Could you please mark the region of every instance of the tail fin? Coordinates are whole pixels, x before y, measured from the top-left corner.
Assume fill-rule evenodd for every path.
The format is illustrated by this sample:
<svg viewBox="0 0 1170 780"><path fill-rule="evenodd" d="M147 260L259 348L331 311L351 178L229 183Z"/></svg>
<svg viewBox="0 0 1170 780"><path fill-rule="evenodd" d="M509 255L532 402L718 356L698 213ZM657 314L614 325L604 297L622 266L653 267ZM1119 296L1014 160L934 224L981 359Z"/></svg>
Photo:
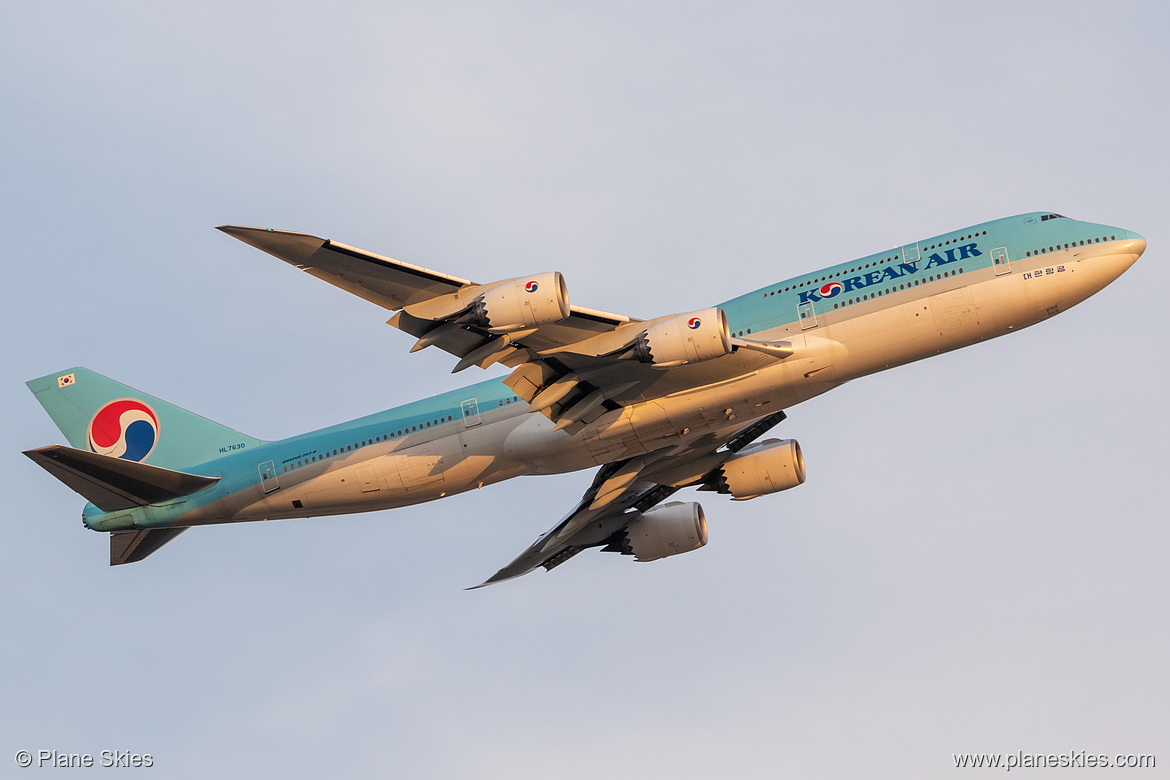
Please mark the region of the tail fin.
<svg viewBox="0 0 1170 780"><path fill-rule="evenodd" d="M29 381L27 385L66 438L72 447L130 461L143 462L173 470L189 468L215 459L235 450L259 446L262 442L81 367L77 367Z"/></svg>

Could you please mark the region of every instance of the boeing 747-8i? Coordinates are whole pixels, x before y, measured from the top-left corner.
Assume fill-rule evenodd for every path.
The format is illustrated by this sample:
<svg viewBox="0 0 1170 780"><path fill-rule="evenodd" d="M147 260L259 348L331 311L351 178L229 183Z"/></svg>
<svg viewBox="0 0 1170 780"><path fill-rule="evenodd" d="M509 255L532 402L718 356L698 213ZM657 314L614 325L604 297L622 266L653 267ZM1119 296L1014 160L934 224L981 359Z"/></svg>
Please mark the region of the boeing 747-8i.
<svg viewBox="0 0 1170 780"><path fill-rule="evenodd" d="M690 486L744 500L795 488L805 481L805 462L796 440L764 437L792 408L847 381L1019 330L1062 312L1112 283L1146 251L1143 237L1125 229L1038 212L973 225L772 284L708 308L642 320L570 304L565 278L554 271L480 284L302 233L230 225L219 230L394 313L388 324L415 339L411 352L434 347L455 357L454 371L503 366L508 375L278 442L257 440L78 366L27 383L68 441L24 453L90 502L82 513L87 528L110 534L110 564L137 562L192 526L355 513L419 504L518 476L597 469L592 485L566 515L484 585L559 565L588 547L650 561L698 549L709 541L704 511L696 502L666 501Z"/></svg>

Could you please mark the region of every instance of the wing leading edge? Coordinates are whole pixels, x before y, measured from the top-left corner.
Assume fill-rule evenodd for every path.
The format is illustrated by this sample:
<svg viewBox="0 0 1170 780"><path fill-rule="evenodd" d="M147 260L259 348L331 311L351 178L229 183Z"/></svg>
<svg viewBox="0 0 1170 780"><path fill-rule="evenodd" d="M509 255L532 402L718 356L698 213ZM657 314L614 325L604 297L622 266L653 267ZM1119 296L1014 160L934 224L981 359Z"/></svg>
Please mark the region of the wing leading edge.
<svg viewBox="0 0 1170 780"><path fill-rule="evenodd" d="M482 284L430 270L308 234L243 226L220 226L221 231L348 292L396 313L387 323L417 338L412 351L434 346L460 358L454 370L502 364L515 370L505 381L527 403L555 385L555 392L544 395L533 408L573 434L662 377L660 372L631 360L613 361L612 353L630 346L642 330L637 319L569 304L567 317L503 333L469 316L469 311L501 283Z"/></svg>
<svg viewBox="0 0 1170 780"><path fill-rule="evenodd" d="M744 374L763 354L770 360L782 360L792 355L792 346L730 338L732 353L696 366L649 365L637 356L648 327L684 315L670 315L646 321L569 304L563 278L556 272L483 284L431 270L307 234L250 227L223 226L218 229L335 286L396 313L387 323L416 338L412 352L433 346L458 357L454 372L474 366L485 368L498 363L513 370L504 381L535 412L547 417L572 435L609 412L632 403ZM560 292L554 316L537 316L527 295L523 301L511 300L513 316L497 321L493 313L500 304L507 310L508 291L520 289L539 292L547 304L550 291Z"/></svg>

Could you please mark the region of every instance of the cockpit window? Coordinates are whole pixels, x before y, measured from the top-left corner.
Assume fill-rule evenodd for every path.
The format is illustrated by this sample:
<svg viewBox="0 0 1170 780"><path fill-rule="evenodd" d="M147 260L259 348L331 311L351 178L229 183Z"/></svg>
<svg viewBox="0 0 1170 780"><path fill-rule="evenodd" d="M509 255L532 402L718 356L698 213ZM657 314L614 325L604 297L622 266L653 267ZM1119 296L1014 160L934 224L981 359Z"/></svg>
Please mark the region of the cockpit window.
<svg viewBox="0 0 1170 780"><path fill-rule="evenodd" d="M1062 215L1053 213L1054 214L1046 214L1041 217L1041 221L1045 221L1053 219L1066 218Z"/></svg>

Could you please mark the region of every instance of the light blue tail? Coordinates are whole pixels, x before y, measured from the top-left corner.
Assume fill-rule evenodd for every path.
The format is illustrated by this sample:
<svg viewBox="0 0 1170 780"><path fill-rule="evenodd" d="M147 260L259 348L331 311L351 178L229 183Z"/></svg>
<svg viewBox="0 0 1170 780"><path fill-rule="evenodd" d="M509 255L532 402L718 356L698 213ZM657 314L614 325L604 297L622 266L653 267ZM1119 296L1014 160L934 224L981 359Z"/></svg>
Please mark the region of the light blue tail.
<svg viewBox="0 0 1170 780"><path fill-rule="evenodd" d="M27 382L28 386L72 447L133 461L144 462L169 469L187 469L241 449L257 447L262 442L81 367L75 367Z"/></svg>

